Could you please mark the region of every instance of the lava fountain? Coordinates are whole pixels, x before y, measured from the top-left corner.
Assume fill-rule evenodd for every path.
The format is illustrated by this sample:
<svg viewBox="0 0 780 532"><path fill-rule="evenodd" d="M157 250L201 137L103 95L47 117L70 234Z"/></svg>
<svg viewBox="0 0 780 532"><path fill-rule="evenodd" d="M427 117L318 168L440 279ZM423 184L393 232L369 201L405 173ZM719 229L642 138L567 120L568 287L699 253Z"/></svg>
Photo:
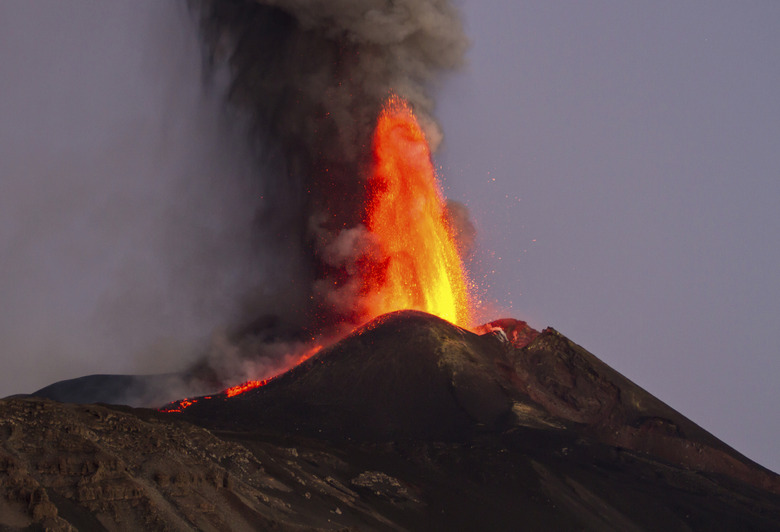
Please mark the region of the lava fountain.
<svg viewBox="0 0 780 532"><path fill-rule="evenodd" d="M447 219L444 199L438 184L429 146L424 134L409 105L398 96L391 96L379 115L373 139L373 165L368 179L365 222L375 248L372 258L364 262L362 270L363 296L362 323L384 314L399 310L420 310L440 317L457 325L470 327L471 314L467 275L460 259L453 234ZM274 378L247 381L227 389L216 396L226 399L265 385ZM170 404L163 412L180 412L199 399L183 399ZM317 345L302 354L295 364L299 364L320 350L323 345Z"/></svg>
<svg viewBox="0 0 780 532"><path fill-rule="evenodd" d="M368 288L367 320L396 310L411 309L424 311L464 327L470 326L470 306L467 277L458 253L453 234L447 220L444 200L438 185L428 142L409 105L398 96L391 96L379 116L373 139L374 164L368 183L366 225L379 247L381 261L367 272L365 281Z"/></svg>

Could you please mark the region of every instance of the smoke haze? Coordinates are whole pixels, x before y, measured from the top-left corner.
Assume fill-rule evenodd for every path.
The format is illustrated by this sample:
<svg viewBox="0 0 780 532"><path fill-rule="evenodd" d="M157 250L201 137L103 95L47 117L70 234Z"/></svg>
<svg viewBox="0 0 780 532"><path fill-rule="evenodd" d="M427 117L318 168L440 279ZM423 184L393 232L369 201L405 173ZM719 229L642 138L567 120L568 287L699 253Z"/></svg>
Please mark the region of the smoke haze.
<svg viewBox="0 0 780 532"><path fill-rule="evenodd" d="M267 144L269 139L283 154L284 172L269 177L278 189L286 190L286 201L278 202L286 212L296 212L297 223L286 224L286 239L304 242L313 277L304 288L312 303L307 312L314 331L329 331L344 324L359 324L361 284L359 262L379 260L362 224L365 216L366 179L371 162L371 140L376 117L390 94L397 94L410 102L434 150L442 138L433 117L432 82L439 73L460 66L467 44L457 12L447 1L356 1L291 0L287 1L200 2L204 35L209 46L211 65L229 64L232 75L230 102L251 114L258 136Z"/></svg>
<svg viewBox="0 0 780 532"><path fill-rule="evenodd" d="M99 3L34 0L0 5L0 137L0 343L4 363L0 395L31 391L53 381L93 373L147 373L175 371L196 363L206 377L221 381L270 373L290 362L289 357L303 350L312 333L337 334L350 318L350 306L356 298L355 261L372 247L360 222L373 123L384 99L393 91L411 102L433 148L441 141L430 93L435 74L460 65L467 44L456 11L445 1L405 2L192 2L188 4L148 1Z"/></svg>
<svg viewBox="0 0 780 532"><path fill-rule="evenodd" d="M227 116L218 77L213 75L209 92L203 90L201 51L196 21L184 5L151 1L109 3L36 1L5 3L0 7L0 94L0 301L0 341L3 362L0 395L31 391L54 380L91 373L171 371L193 358L210 335L241 312L249 296L257 299L261 286L268 299L283 297L273 291L275 271L255 221L263 207L264 185L257 177L257 162L245 145L246 126L238 116ZM296 252L271 246L274 257L294 269Z"/></svg>

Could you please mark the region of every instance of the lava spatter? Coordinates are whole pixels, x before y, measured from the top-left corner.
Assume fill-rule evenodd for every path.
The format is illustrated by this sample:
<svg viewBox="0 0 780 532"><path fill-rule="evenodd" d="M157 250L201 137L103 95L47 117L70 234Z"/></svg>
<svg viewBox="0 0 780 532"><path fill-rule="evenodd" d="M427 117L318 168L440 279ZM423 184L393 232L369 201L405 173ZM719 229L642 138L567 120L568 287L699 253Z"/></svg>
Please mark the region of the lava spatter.
<svg viewBox="0 0 780 532"><path fill-rule="evenodd" d="M382 259L366 275L368 295L368 319L396 310L409 309L425 311L462 326L470 326L470 313L467 277L459 256L454 238L446 220L444 199L438 185L428 142L409 105L401 97L391 96L379 116L373 140L374 167L368 181L369 196L367 202L366 227L376 238Z"/></svg>

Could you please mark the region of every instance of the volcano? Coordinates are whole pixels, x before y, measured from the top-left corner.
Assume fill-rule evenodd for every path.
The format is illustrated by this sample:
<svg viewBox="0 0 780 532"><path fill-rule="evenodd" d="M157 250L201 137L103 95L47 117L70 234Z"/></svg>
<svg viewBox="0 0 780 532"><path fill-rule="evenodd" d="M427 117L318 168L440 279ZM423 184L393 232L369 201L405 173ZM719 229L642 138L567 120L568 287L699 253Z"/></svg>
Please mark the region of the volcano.
<svg viewBox="0 0 780 532"><path fill-rule="evenodd" d="M538 332L519 320L500 319L471 332L419 311L399 311L379 317L275 379L231 397L225 393L175 402L158 411L117 406L64 404L38 397L7 398L0 403L2 506L0 523L6 530L40 526L56 529L145 529L490 530L647 530L776 530L780 524L780 477L738 453L553 329Z"/></svg>

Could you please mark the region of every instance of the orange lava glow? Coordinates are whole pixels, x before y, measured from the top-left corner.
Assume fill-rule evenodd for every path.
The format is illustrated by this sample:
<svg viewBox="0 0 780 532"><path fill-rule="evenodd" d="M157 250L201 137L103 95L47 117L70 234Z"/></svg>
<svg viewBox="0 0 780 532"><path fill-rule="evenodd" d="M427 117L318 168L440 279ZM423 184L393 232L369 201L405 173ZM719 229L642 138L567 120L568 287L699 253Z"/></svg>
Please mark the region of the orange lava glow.
<svg viewBox="0 0 780 532"><path fill-rule="evenodd" d="M223 392L227 397L233 397L255 388L257 388L266 385L271 379L264 379L262 380L250 380L238 385L231 387L227 389Z"/></svg>
<svg viewBox="0 0 780 532"><path fill-rule="evenodd" d="M224 398L230 398L244 393L250 390L266 385L279 375L267 379L257 380L249 380L237 385L228 388L218 395ZM170 413L179 413L190 406L198 402L198 398L192 399L186 398L173 402L169 407L160 409L161 412ZM315 345L304 352L298 357L293 366L297 366L317 353L323 348L323 345ZM205 396L204 399L212 399L212 396Z"/></svg>
<svg viewBox="0 0 780 532"><path fill-rule="evenodd" d="M463 327L471 327L471 313L467 276L459 256L453 234L446 218L445 203L438 184L427 140L409 105L399 97L391 96L379 116L373 139L374 164L367 182L365 225L373 237L377 252L362 265L363 307L359 312L363 322L390 312L408 309L424 311ZM228 399L267 384L277 377L250 381L225 389L218 397ZM195 403L198 399L184 399L173 403L162 412L180 412ZM323 346L316 345L298 357L294 365L298 365L318 352Z"/></svg>
<svg viewBox="0 0 780 532"><path fill-rule="evenodd" d="M229 388L221 392L228 398L241 394L253 389L263 386L267 384L279 375L267 379L257 380L250 380L238 385ZM316 345L301 354L293 365L295 367L311 357L322 349L323 345Z"/></svg>
<svg viewBox="0 0 780 532"><path fill-rule="evenodd" d="M406 102L397 96L392 96L379 116L373 140L374 168L368 182L369 196L367 208L366 225L375 236L384 258L378 267L370 271L366 280L369 290L367 320L388 312L405 309L421 310L438 316L453 323L466 327L470 326L470 310L466 276L451 232L445 217L445 203L438 185L428 143L411 109Z"/></svg>
<svg viewBox="0 0 780 532"><path fill-rule="evenodd" d="M181 412L185 409L194 404L198 402L198 399L193 399L185 398L171 403L172 407L159 409L159 411L167 413L177 412Z"/></svg>

